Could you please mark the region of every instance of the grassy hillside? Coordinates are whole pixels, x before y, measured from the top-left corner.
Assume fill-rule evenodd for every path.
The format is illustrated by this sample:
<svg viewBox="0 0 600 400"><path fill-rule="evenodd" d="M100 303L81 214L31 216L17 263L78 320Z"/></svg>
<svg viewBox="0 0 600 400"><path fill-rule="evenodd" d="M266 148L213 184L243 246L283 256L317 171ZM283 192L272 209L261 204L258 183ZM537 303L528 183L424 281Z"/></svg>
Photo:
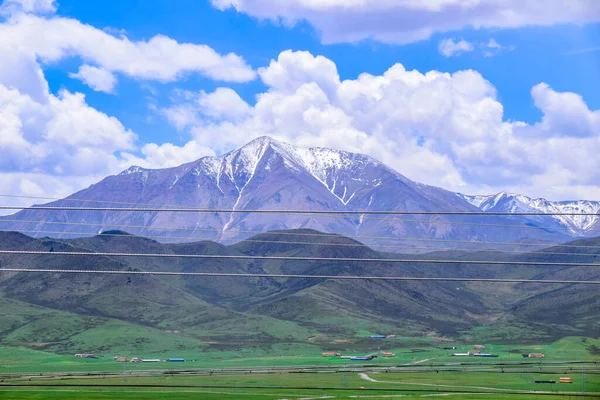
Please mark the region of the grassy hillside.
<svg viewBox="0 0 600 400"><path fill-rule="evenodd" d="M505 284L318 280L314 279L218 278L1 273L0 278L0 344L67 353L81 351L90 343L107 351L146 349L150 352L161 351L168 346L185 351L196 349L231 351L248 348L277 350L351 343L372 333L394 333L404 336L444 336L509 343L546 342L568 335L600 336L600 296L595 288L583 286ZM300 230L262 234L230 247L210 242L165 244L119 232L72 240L34 239L18 233L0 232L0 248L49 251L88 251L172 254L256 255L306 257L395 258L561 262L594 262L600 253L600 239L590 239L576 243L583 248L560 246L531 253L511 254L488 251L472 253L459 251L412 255L379 253L351 239L336 235L319 236L318 244L311 235L315 231ZM201 271L291 274L486 277L508 277L550 279L599 279L600 268L577 268L418 263L414 264L304 261L60 256L54 255L0 256L0 265L4 267L100 269L162 271Z"/></svg>

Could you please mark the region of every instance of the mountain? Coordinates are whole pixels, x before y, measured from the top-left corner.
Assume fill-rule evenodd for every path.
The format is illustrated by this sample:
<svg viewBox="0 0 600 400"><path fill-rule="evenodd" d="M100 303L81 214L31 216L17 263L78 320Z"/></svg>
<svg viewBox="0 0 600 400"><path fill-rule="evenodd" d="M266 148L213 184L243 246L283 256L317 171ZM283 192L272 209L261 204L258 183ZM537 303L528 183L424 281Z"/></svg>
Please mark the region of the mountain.
<svg viewBox="0 0 600 400"><path fill-rule="evenodd" d="M88 274L4 273L0 273L0 345L23 346L59 352L72 352L88 346L108 352L148 350L237 350L261 346L271 352L303 346L348 348L356 349L368 333L396 333L402 336L420 336L427 332L454 337L476 336L487 341L537 342L573 335L597 336L600 332L600 296L595 288L582 285L499 284L459 282L393 281L218 277L97 275ZM42 255L0 255L0 267L11 267L118 270L223 272L382 276L437 276L598 280L600 271L595 268L476 264L394 263L384 260L406 256L378 252L352 239L337 235L324 235L318 244L308 240L306 234L323 234L308 229L264 233L231 246L206 241L189 243L164 243L115 231L95 236L72 239L33 238L14 232L0 233L2 249L142 253L317 257L380 258L380 262L212 259ZM427 259L562 262L595 262L600 255L600 240L587 239L534 252L519 254L490 251L470 252L439 252L409 257Z"/></svg>
<svg viewBox="0 0 600 400"><path fill-rule="evenodd" d="M467 195L458 193L457 195L483 211L498 212L539 212L551 214L556 213L600 213L600 202L583 200L554 202L541 198L531 198L523 195L501 192L495 195ZM568 230L568 233L574 236L592 236L597 235L600 230L598 215L568 215L564 216L558 215L549 216L554 220L554 229L560 228L564 230ZM546 221L548 224L548 217L543 216L539 217L533 216L526 218L532 221Z"/></svg>
<svg viewBox="0 0 600 400"><path fill-rule="evenodd" d="M237 150L218 157L206 157L174 168L150 170L134 166L117 175L108 177L84 190L47 205L54 206L72 206L123 207L156 205L243 210L247 209L316 210L347 211L357 210L418 212L423 211L480 211L467 199L443 189L414 182L369 156L317 147L309 148L297 147L262 136ZM148 212L106 211L58 211L24 210L13 215L0 218L0 229L19 231L36 236L50 235L61 238L95 234L108 229L119 229L163 241L208 240L230 243L247 238L254 234L273 230L306 228L358 238L364 243L381 248L395 248L399 251L422 251L418 247L465 246L470 244L441 242L437 240L480 241L525 241L564 242L573 234L548 217L533 224L526 219L485 216L417 215L390 216L356 215L300 215L288 214Z"/></svg>

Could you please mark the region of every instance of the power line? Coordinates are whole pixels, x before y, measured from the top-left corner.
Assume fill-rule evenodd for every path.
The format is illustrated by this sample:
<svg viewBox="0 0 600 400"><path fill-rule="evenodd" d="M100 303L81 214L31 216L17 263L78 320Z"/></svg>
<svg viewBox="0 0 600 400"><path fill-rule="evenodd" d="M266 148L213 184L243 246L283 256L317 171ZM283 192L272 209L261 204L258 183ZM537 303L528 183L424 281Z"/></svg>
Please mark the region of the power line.
<svg viewBox="0 0 600 400"><path fill-rule="evenodd" d="M417 241L430 242L453 243L479 244L494 245L527 246L534 246L547 247L554 246L578 248L600 248L600 246L588 245L580 245L549 243L496 242L492 241L483 242L479 241L449 239L406 237L373 236L371 235L344 235L332 233L318 233L298 232L280 231L258 232L250 230L241 230L227 230L228 233L246 233L256 235L282 235L316 237L330 237L341 236L353 239L373 239L391 241ZM72 222L44 221L43 224L74 226L107 227L130 229L136 229L152 231L156 230L161 231L207 232L223 233L222 229L171 227L119 224L106 224L94 223ZM4 222L25 223L32 223L39 224L41 220L0 219L0 223ZM220 239L224 241L244 240L242 239L231 238L227 239ZM85 232L84 234L100 234L100 232ZM203 240L215 240L213 239L200 239Z"/></svg>
<svg viewBox="0 0 600 400"><path fill-rule="evenodd" d="M174 212L197 213L243 213L276 214L321 215L422 215L458 215L465 216L469 215L486 216L600 216L600 213L560 212L545 213L541 212L523 212L513 213L509 212L461 211L387 211L365 210L288 210L266 209L232 209L181 207L85 207L59 206L42 206L34 205L32 206L0 206L0 210L35 210L58 211L108 211L131 212Z"/></svg>
<svg viewBox="0 0 600 400"><path fill-rule="evenodd" d="M332 247L365 247L370 248L371 246L361 243L341 243L319 242L288 241L284 240L271 240L249 239L244 239L243 242L273 244L282 244L305 245ZM197 242L205 240L197 237L181 236L151 235L138 236L134 235L129 236L121 234L102 233L98 234L92 233L92 235L123 238L124 237L131 237L143 239L175 239L179 240ZM387 245L375 245L376 248L395 249L424 250L429 250L430 252L460 250L464 250L456 247L435 247L413 246L407 245L403 246ZM62 235L80 235L83 233L75 232L47 231L40 230L19 230L20 233L36 233ZM550 255L581 256L590 256L594 254L584 253L554 252L547 251L541 251L537 254ZM498 252L514 254L524 254L526 251L512 250L481 249L477 252ZM583 247L591 247L589 246L580 246ZM594 246L599 248L600 246Z"/></svg>
<svg viewBox="0 0 600 400"><path fill-rule="evenodd" d="M123 211L132 212L139 211L150 212L169 211L209 213L260 213L298 215L312 215L318 217L337 217L348 214L362 213L365 211L324 211L294 210L235 210L213 209L179 208L126 208L118 207L114 208L110 207L105 208L85 207L57 207L35 206L23 208L8 206L0 206L0 210L13 207L13 209L24 210L71 211ZM381 218L365 216L361 218L371 221L388 221L392 220L399 221L403 223L421 223L447 225L456 225L498 227L517 229L550 230L559 231L573 231L572 228L564 226L552 227L540 225L503 224L497 223L482 223L463 221L433 221L425 219L394 219L390 217ZM448 212L416 212L373 211L365 213L384 215L442 215L469 216L493 216L504 215L508 216L533 215L550 217L554 215L567 215L565 214L548 214L544 213L536 214L516 214L510 213L502 214L483 212L460 213ZM600 215L600 214L572 214L585 216ZM591 229L587 232L600 232L600 229ZM41 221L34 221L38 223Z"/></svg>
<svg viewBox="0 0 600 400"><path fill-rule="evenodd" d="M231 255L187 254L157 253L133 253L111 252L79 252L57 251L12 250L0 250L0 254L17 255L48 255L113 257L135 257L168 258L216 259L264 260L299 261L343 262L369 262L392 263L413 263L452 264L499 265L540 266L581 267L600 267L600 264L592 263L559 263L555 262L519 261L454 260L434 259L418 259L356 258L342 257L338 258L324 257L271 256Z"/></svg>
<svg viewBox="0 0 600 400"><path fill-rule="evenodd" d="M26 388L42 388L69 387L84 388L88 387L95 388L113 387L126 388L167 389L171 391L144 391L144 393L163 393L167 395L174 389L232 389L231 395L235 395L237 389L261 390L290 390L315 391L376 392L388 392L429 393L436 392L442 394L446 393L479 395L484 394L494 394L503 396L514 395L544 396L555 397L560 396L594 398L600 397L598 393L588 393L584 394L576 392L522 390L502 388L490 388L485 390L467 385L456 385L457 389L432 390L435 388L391 387L362 387L304 386L260 385L232 385L168 384L121 384L117 385L100 383L87 384L75 383L47 383L1 383L0 387L9 388L13 387ZM276 397L285 397L290 395L279 395ZM198 390L198 394L207 393ZM397 382L402 385L402 380ZM121 393L128 393L126 390Z"/></svg>
<svg viewBox="0 0 600 400"><path fill-rule="evenodd" d="M60 273L83 274L127 275L183 276L212 277L266 278L312 279L343 280L371 280L394 281L428 281L451 282L476 282L499 283L523 283L556 284L583 284L600 285L600 281L558 280L520 279L490 278L463 278L441 277L401 277L342 275L313 275L291 274L247 273L193 272L159 271L104 270L51 269L14 268L0 268L0 272L35 273Z"/></svg>
<svg viewBox="0 0 600 400"><path fill-rule="evenodd" d="M84 199L62 198L58 197L36 196L15 195L7 194L0 194L0 197L44 200L65 201L88 203L120 204L123 205L131 205L147 207L187 208L186 206L168 205L152 203L127 202L123 201L98 200L88 199ZM594 215L600 215L600 212L596 213L569 213L565 214L559 213L544 213L540 212L539 215ZM507 212L506 215L537 215L539 214L521 213L513 213ZM498 215L493 212L481 212L482 214L489 215ZM357 211L349 213L355 213L368 214L367 212ZM245 211L239 210L238 212L243 212ZM438 214L434 212L430 212L433 214ZM308 211L305 213L313 213ZM336 213L333 210L332 213ZM380 213L386 213L385 211ZM409 212L407 213L411 214L413 213Z"/></svg>
<svg viewBox="0 0 600 400"><path fill-rule="evenodd" d="M585 216L595 216L600 215L600 212L596 213L564 213L524 212L520 213L502 212L413 212L359 211L342 211L324 210L320 211L300 210L237 210L190 208L186 206L162 205L158 204L81 199L59 198L36 196L25 196L0 194L0 197L54 200L93 203L132 205L140 207L151 207L149 208L135 209L139 211L171 211L200 212L207 213L211 212L222 213L282 213L302 215L305 214L311 214L317 216L335 216L341 214L360 214L367 215L371 214L388 215L484 215L497 216L501 215L506 216L576 216L580 215ZM436 224L464 225L491 226L525 229L544 229L544 226L527 226L503 224L486 224L465 222L435 221ZM59 210L69 206L40 206L34 205L30 207L20 207L12 208L17 210L32 209L42 209L42 207L55 207ZM431 223L429 220L407 220L402 219L401 222L422 223L420 222ZM548 227L547 229L572 231L572 228L566 227ZM388 220L388 218L363 217L363 219L374 220ZM128 208L117 207L118 211L136 211ZM73 207L77 210L86 211L86 207ZM113 211L113 207L109 207L106 211ZM588 230L591 231L596 231L600 232L600 230Z"/></svg>

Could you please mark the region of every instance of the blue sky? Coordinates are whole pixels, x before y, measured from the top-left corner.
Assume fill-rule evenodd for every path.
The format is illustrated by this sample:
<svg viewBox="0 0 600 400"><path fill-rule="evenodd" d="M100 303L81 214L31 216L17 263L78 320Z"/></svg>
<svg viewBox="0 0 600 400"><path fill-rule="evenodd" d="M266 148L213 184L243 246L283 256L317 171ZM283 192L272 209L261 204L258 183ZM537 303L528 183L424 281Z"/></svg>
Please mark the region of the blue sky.
<svg viewBox="0 0 600 400"><path fill-rule="evenodd" d="M504 105L506 118L534 122L540 117L540 113L533 105L530 94L531 86L545 81L558 91L571 91L581 94L592 109L600 109L600 29L600 23L581 26L573 24L549 27L529 27L511 30L487 29L468 29L452 34L436 34L430 39L403 46L386 44L365 40L358 43L322 45L316 29L306 22L290 28L229 10L224 12L216 9L207 1L181 0L124 1L115 0L93 1L61 0L58 14L76 19L99 28L123 29L130 40L146 40L159 33L181 42L204 43L221 53L233 52L242 56L255 68L266 65L282 51L289 49L309 51L316 55L323 55L335 62L342 79L355 79L361 72L380 74L398 61L408 68L423 71L436 70L451 72L463 69L476 69L496 87ZM165 140L164 135L174 135L166 141L184 141L169 124L149 113L144 97L151 96L160 102L165 100L173 89L182 86L190 90L213 90L219 83L191 75L182 82L166 85L151 84L159 94L154 96L135 82L121 81L118 96L95 93L80 82L70 79L67 74L79 64L67 62L48 68L47 75L52 91L64 87L86 93L90 104L116 116L137 132L152 141ZM438 51L438 44L441 39L450 36L473 42L485 42L492 38L502 44L516 46L515 50L496 57L484 57L481 53L467 54L457 57L445 58ZM231 86L249 103L254 102L254 95L266 88L258 81ZM596 47L597 51L569 54L564 53Z"/></svg>
<svg viewBox="0 0 600 400"><path fill-rule="evenodd" d="M593 161L600 142L600 46L600 5L590 0L573 0L573 9L565 10L559 1L544 2L487 0L484 5L466 6L458 0L379 0L366 5L358 1L343 3L333 0L320 8L306 0L292 0L284 6L274 0L81 1L69 0L6 0L0 8L4 41L0 40L0 56L5 60L6 70L0 69L0 88L4 88L5 125L0 124L0 147L6 156L0 163L0 180L17 193L63 195L134 164L157 168L171 166L235 148L257 136L270 135L297 145L321 145L369 153L416 180L463 192L526 191L528 195L555 198L600 198L600 177L592 171L599 166ZM397 63L405 69L386 74ZM373 79L358 79L367 72ZM161 43L152 40L160 34Z"/></svg>

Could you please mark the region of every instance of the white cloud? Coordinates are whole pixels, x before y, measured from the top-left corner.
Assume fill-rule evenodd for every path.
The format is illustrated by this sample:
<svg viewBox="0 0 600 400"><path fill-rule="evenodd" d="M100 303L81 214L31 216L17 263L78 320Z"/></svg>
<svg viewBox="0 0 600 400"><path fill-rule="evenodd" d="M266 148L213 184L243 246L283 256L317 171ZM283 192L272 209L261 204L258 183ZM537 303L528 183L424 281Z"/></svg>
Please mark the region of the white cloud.
<svg viewBox="0 0 600 400"><path fill-rule="evenodd" d="M63 198L104 178L103 175L80 177L82 176L62 176L45 173L27 172L4 172L0 174L0 187L2 187L2 194L6 193L15 196L26 196L56 198ZM2 204L10 206L28 206L35 203L38 204L45 201L40 199L31 199L15 197L1 197ZM11 214L15 212L11 210L6 210L3 212L0 211L0 215Z"/></svg>
<svg viewBox="0 0 600 400"><path fill-rule="evenodd" d="M242 118L250 113L250 107L233 89L221 87L211 93L201 92L198 102L204 115L218 119L223 119L223 118L235 120Z"/></svg>
<svg viewBox="0 0 600 400"><path fill-rule="evenodd" d="M258 18L279 21L289 25L305 19L316 28L325 43L353 42L368 39L389 43L403 44L427 39L435 33L443 33L461 30L465 28L515 28L525 26L546 26L563 23L587 23L600 21L600 9L597 0L484 0L381 0L375 1L351 0L211 0L214 7L223 10L231 8Z"/></svg>
<svg viewBox="0 0 600 400"><path fill-rule="evenodd" d="M446 38L441 40L438 46L438 52L447 58L460 55L467 52L473 52L477 48L481 50L484 57L492 57L506 51L513 51L517 48L514 45L506 46L501 45L493 38L487 42L479 43L472 43L463 39L456 41L452 38Z"/></svg>
<svg viewBox="0 0 600 400"><path fill-rule="evenodd" d="M117 37L73 19L54 17L39 17L34 14L55 12L55 2L36 0L3 2L0 11L6 18L0 25L0 141L0 182L6 190L14 194L64 196L106 176L123 170L133 161L146 167L162 167L176 165L214 152L209 148L192 143L185 146L146 144L136 153L137 136L117 119L88 105L84 94L62 89L56 95L50 92L41 65L76 57L84 62L70 77L81 80L95 90L113 93L118 73L137 79L170 82L194 73L218 80L241 82L253 79L257 73L240 57L234 54L220 55L208 46L177 42L160 34L147 41L131 41L124 36ZM251 108L232 90L224 88L217 92L198 96L197 104L216 119L240 117Z"/></svg>
<svg viewBox="0 0 600 400"><path fill-rule="evenodd" d="M0 6L0 14L4 13L9 14L21 11L21 12L43 14L48 14L56 12L57 6L55 0L5 0Z"/></svg>
<svg viewBox="0 0 600 400"><path fill-rule="evenodd" d="M187 91L177 91L178 98L186 100L159 111L179 130L181 130L199 123L203 118L215 121L222 120L240 120L251 113L251 107L232 89L223 87L219 87L212 94L201 90L198 94Z"/></svg>
<svg viewBox="0 0 600 400"><path fill-rule="evenodd" d="M184 163L193 161L205 156L214 156L215 152L209 147L200 145L195 141L191 141L182 146L177 146L170 143L159 145L152 143L144 145L141 150L143 157L139 157L128 153L123 153L123 157L127 160L127 164L140 166L146 168L166 168L178 166Z"/></svg>
<svg viewBox="0 0 600 400"><path fill-rule="evenodd" d="M400 64L394 65L381 75L362 74L355 79L340 81L330 60L312 56L308 52L286 52L259 73L268 87L244 113L215 120L198 102L198 95L181 96L173 106L188 110L194 116L185 122L193 139L185 147L195 146L221 152L237 147L258 136L266 135L296 144L328 146L372 155L415 180L463 192L482 192L507 189L535 196L546 196L557 199L594 196L600 199L600 177L596 173L600 168L600 111L591 111L580 96L572 93L558 93L545 84L536 85L532 90L533 101L543 114L542 119L534 124L506 120L494 86L476 71L466 70L453 73L408 71ZM318 63L328 68L315 68ZM211 93L199 96L218 95Z"/></svg>
<svg viewBox="0 0 600 400"><path fill-rule="evenodd" d="M117 120L89 106L83 94L62 90L56 95L50 94L45 78L35 61L14 53L11 60L24 67L16 71L0 68L0 82L10 82L9 86L0 83L0 169L0 183L6 192L16 194L62 196L86 186L108 174L114 173L124 168L126 160L118 155L120 151L134 150L135 134L126 128Z"/></svg>
<svg viewBox="0 0 600 400"><path fill-rule="evenodd" d="M72 73L68 75L72 78L79 79L94 90L112 94L116 83L116 77L110 71L100 68L83 64L80 67L77 73Z"/></svg>
<svg viewBox="0 0 600 400"><path fill-rule="evenodd" d="M42 171L59 175L80 176L115 171L119 166L114 153L120 150L133 149L136 136L128 130L116 119L87 106L83 94L61 91L58 97L48 93L45 103L38 102L14 89L10 89L0 84L0 150L2 154L0 161L0 169L4 172L23 172Z"/></svg>
<svg viewBox="0 0 600 400"><path fill-rule="evenodd" d="M470 52L474 50L474 48L472 44L462 39L456 42L451 38L447 38L440 41L438 47L438 51L445 57L458 56L466 52Z"/></svg>
<svg viewBox="0 0 600 400"><path fill-rule="evenodd" d="M552 90L547 84L542 83L533 87L531 93L536 107L542 111L544 115L541 122L535 125L535 132L546 137L551 136L574 137L592 137L597 135L600 131L600 111L591 111L581 96L574 93L558 93Z"/></svg>
<svg viewBox="0 0 600 400"><path fill-rule="evenodd" d="M486 43L482 44L484 51L484 57L492 57L497 55L505 51L514 51L516 48L516 46L512 45L505 46L500 44L493 38Z"/></svg>
<svg viewBox="0 0 600 400"><path fill-rule="evenodd" d="M38 58L45 63L51 63L75 56L81 57L86 63L94 66L84 65L74 77L83 80L99 90L107 89L111 82L109 74L118 73L140 80L154 80L162 82L172 82L192 73L197 73L212 79L230 82L245 82L254 79L256 74L243 58L232 53L221 55L208 46L188 43L181 43L162 35L157 35L146 41L131 41L125 36L116 37L102 30L73 19L56 17L45 18L29 14L17 14L12 16L4 23L0 25L0 54L10 54L16 52L30 58Z"/></svg>
<svg viewBox="0 0 600 400"><path fill-rule="evenodd" d="M334 91L340 81L336 66L334 62L322 56L314 56L307 51L300 51L294 52L289 49L280 53L277 60L271 60L269 67L263 67L258 69L258 73L262 81L271 88L283 92L291 93L297 90L303 83L310 82L316 82L324 91L329 92Z"/></svg>

